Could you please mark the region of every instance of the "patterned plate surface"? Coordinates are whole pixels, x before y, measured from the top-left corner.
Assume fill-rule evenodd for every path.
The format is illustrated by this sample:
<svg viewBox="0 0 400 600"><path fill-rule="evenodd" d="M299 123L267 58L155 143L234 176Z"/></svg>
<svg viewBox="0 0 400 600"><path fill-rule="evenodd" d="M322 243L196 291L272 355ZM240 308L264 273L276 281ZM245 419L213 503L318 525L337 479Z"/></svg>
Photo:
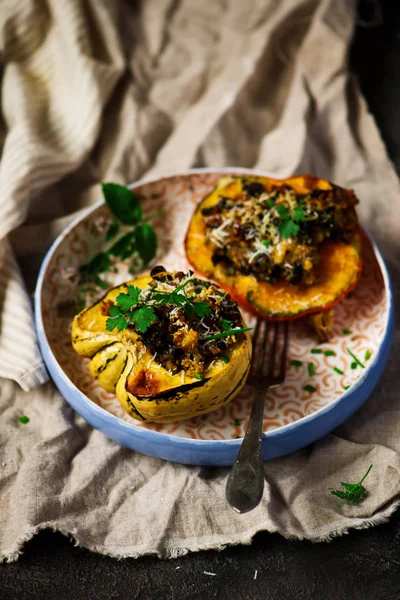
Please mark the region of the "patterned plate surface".
<svg viewBox="0 0 400 600"><path fill-rule="evenodd" d="M342 415L342 420L348 416L350 407L354 404L353 411L366 399L382 369L390 342L391 300L390 287L384 264L369 238L364 234L362 276L354 291L335 308L335 321L332 340L320 346L301 319L290 324L289 364L285 383L267 394L264 422L264 432L285 431L288 425L305 421L311 416L326 415L328 408L338 405L341 398L354 397ZM233 461L250 412L252 392L247 386L230 404L215 412L183 422L168 424L139 423L125 413L114 395L106 392L91 378L89 371L89 360L79 356L73 351L70 340L71 316L58 309L59 305L74 296L75 291L68 274L85 262L95 253L101 250L104 238L104 223L110 217L107 206L99 204L70 226L55 243L44 261L36 293L36 320L41 348L50 371L56 383L70 402L70 394L75 394L74 408L82 413L76 404L83 394L91 405L96 405L127 424L133 438L140 429L165 434L165 439L184 438L191 440L235 440L232 457L222 463L210 458L209 464L227 464ZM213 187L219 178L227 174L226 170L199 170L142 182L133 186L142 200L146 215L163 208L163 212L154 222L159 241L156 263L171 269L189 270L183 247L185 233L195 206ZM109 275L107 281L112 287L130 278L127 265L119 263L116 272ZM174 455L161 457L184 462L198 462L192 452L189 459ZM255 322L251 315L244 313L245 320L251 325ZM292 359L301 360L302 366L289 365ZM365 368L356 363L350 354L349 350L358 358ZM230 169L230 173L249 173L242 169ZM314 364L314 373L310 378L308 363ZM115 439L121 440L105 428L98 426ZM317 347L323 350L319 355L310 352ZM304 389L307 384L316 389L313 393ZM329 422L334 426L338 425L337 417ZM320 434L330 430L326 423ZM59 385L59 377L63 377L64 385ZM150 454L161 455L150 449ZM137 447L132 440L131 447Z"/></svg>

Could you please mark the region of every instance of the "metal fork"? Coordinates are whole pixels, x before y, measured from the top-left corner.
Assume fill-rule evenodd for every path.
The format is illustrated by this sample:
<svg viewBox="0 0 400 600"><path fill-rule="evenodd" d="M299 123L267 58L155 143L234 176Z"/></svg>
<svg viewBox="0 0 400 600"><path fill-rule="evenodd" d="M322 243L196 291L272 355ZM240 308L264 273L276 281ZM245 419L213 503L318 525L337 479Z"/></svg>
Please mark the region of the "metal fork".
<svg viewBox="0 0 400 600"><path fill-rule="evenodd" d="M230 505L239 513L245 513L255 508L260 502L263 494L264 484L264 462L262 448L263 424L264 405L268 388L279 386L285 379L288 338L288 322L283 323L283 344L279 357L277 352L278 346L279 328L278 323L257 320L253 338L253 355L250 373L246 382L255 388L254 400L246 432L237 459L232 468L229 475L226 488L226 497ZM268 343L272 332L272 344Z"/></svg>

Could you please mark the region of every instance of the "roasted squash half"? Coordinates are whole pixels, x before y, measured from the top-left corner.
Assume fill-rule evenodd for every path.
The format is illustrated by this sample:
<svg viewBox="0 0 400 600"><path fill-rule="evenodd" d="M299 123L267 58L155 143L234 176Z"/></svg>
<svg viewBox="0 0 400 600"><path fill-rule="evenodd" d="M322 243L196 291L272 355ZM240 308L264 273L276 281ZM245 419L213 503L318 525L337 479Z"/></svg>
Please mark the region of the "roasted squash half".
<svg viewBox="0 0 400 600"><path fill-rule="evenodd" d="M162 267L157 267L148 275L143 275L111 290L100 300L75 316L72 326L72 344L77 353L91 359L90 372L104 389L115 394L126 412L136 419L157 422L173 422L204 414L222 407L236 396L244 384L249 370L251 351L251 341L243 322L236 303L222 290L214 284L193 278L193 273L168 272ZM134 305L124 314L129 324L126 328L118 316L119 306L128 308L130 297ZM137 320L137 309L146 307L147 321Z"/></svg>
<svg viewBox="0 0 400 600"><path fill-rule="evenodd" d="M361 270L361 242L354 206L358 201L353 192L312 176L299 176L283 180L261 177L229 177L221 179L213 191L198 204L190 223L185 242L187 258L198 273L219 283L243 307L265 319L278 320L294 319L309 314L328 310L345 297L357 283Z"/></svg>

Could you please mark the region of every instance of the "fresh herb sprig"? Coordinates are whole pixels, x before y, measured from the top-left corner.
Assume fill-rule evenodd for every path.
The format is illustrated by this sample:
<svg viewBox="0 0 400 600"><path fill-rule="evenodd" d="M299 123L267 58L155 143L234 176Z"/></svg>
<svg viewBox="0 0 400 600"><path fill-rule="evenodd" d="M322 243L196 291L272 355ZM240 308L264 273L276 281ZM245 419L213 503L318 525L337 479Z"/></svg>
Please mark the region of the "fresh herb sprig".
<svg viewBox="0 0 400 600"><path fill-rule="evenodd" d="M106 289L110 286L103 279L104 274L111 271L113 258L119 258L123 260L133 257L139 258L135 266L132 262L129 273L133 274L146 266L153 260L157 250L157 237L152 225L143 218L143 212L139 197L131 190L122 185L111 183L102 183L102 190L104 199L114 217L105 234L105 241L108 246L104 251L97 254L79 268L78 282L78 310L79 310L86 294L95 292L100 289ZM122 226L130 228L118 237Z"/></svg>
<svg viewBox="0 0 400 600"><path fill-rule="evenodd" d="M306 217L303 206L300 204L297 205L291 213L284 204L275 204L275 209L282 220L280 222L278 227L281 237L285 238L293 237L297 235L300 229L299 223L305 221Z"/></svg>
<svg viewBox="0 0 400 600"><path fill-rule="evenodd" d="M194 302L191 297L187 296L185 287L193 280L189 279L169 293L163 292L157 292L153 293L152 297L156 304L164 305L171 304L182 308L188 317L196 316L200 318L211 314L211 310L206 301L200 301Z"/></svg>
<svg viewBox="0 0 400 600"><path fill-rule="evenodd" d="M345 489L343 490L336 490L330 492L334 495L341 499L350 501L352 504L356 504L364 497L366 493L366 489L362 484L368 475L373 465L371 464L368 469L364 476L361 478L359 482L353 484L344 482L341 482L341 486Z"/></svg>

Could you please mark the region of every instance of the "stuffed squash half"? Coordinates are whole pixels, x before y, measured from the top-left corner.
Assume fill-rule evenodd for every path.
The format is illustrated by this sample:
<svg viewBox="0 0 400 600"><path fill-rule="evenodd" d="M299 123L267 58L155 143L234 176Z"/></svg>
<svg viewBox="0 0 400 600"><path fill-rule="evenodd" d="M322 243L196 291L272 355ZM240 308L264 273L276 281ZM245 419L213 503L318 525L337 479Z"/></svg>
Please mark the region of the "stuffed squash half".
<svg viewBox="0 0 400 600"><path fill-rule="evenodd" d="M355 286L361 272L360 238L355 207L358 201L353 191L344 189L313 176L300 176L284 180L278 180L265 177L230 177L220 180L213 192L200 202L191 220L185 241L187 257L198 272L220 284L243 306L264 319L285 320L328 310L338 302ZM319 320L328 322L329 318Z"/></svg>
<svg viewBox="0 0 400 600"><path fill-rule="evenodd" d="M78 354L91 358L90 369L92 375L104 389L115 394L123 407L133 418L155 422L171 422L186 419L218 409L234 398L244 385L249 369L251 353L251 341L237 305L228 294L212 283L194 278L193 273L169 272L159 265L148 275L143 275L109 291L100 301L85 309L74 318L72 329L72 344Z"/></svg>

